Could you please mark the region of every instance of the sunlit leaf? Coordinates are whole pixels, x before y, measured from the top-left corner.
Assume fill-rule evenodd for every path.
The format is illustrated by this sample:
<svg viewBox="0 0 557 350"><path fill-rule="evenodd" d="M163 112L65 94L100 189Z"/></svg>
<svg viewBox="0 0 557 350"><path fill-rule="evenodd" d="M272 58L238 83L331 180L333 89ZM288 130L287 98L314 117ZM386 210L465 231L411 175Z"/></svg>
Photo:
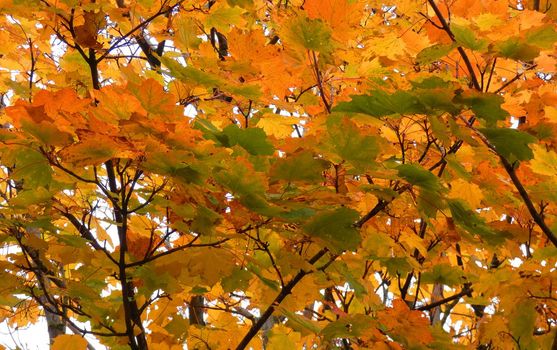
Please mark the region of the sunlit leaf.
<svg viewBox="0 0 557 350"><path fill-rule="evenodd" d="M82 337L78 335L68 335L64 334L57 337L56 338L52 346L52 350L87 350L87 341Z"/></svg>

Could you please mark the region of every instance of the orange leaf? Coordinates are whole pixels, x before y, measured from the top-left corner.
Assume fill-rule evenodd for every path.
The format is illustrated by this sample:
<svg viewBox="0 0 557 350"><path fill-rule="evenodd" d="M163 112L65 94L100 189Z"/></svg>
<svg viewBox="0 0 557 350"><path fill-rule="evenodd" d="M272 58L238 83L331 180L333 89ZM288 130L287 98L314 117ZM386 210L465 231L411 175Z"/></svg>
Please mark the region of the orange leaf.
<svg viewBox="0 0 557 350"><path fill-rule="evenodd" d="M78 335L69 335L65 334L57 337L55 339L51 349L54 350L83 350L87 349L87 341L82 337Z"/></svg>
<svg viewBox="0 0 557 350"><path fill-rule="evenodd" d="M309 18L314 19L320 19L328 23L333 30L333 37L339 41L344 42L350 39L354 39L350 30L352 25L356 24L359 20L359 16L357 16L357 4L346 0L307 0L304 4L304 8L308 14Z"/></svg>

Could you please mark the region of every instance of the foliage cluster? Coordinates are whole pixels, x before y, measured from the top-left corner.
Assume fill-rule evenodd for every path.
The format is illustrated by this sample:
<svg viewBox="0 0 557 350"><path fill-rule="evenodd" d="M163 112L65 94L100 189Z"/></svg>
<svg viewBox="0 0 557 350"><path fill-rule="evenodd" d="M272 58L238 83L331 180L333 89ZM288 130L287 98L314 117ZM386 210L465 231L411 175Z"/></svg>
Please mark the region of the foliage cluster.
<svg viewBox="0 0 557 350"><path fill-rule="evenodd" d="M553 287L557 254L557 150L556 33L557 3L553 0L423 1L330 0L0 0L0 90L2 101L0 139L0 238L2 242L0 318L17 328L46 317L53 349L92 349L91 336L110 349L252 349L556 349L557 295Z"/></svg>

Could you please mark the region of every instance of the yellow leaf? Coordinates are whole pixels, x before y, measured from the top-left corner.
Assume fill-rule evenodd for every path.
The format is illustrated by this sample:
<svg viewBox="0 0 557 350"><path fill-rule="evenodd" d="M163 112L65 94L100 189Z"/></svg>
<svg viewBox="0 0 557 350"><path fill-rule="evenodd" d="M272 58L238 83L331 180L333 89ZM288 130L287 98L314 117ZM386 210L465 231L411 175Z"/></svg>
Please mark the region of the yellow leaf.
<svg viewBox="0 0 557 350"><path fill-rule="evenodd" d="M386 57L389 59L396 60L399 56L403 56L407 49L405 41L401 40L397 34L389 32L382 36L374 36L364 43L375 55L382 57Z"/></svg>
<svg viewBox="0 0 557 350"><path fill-rule="evenodd" d="M142 216L131 216L128 220L128 227L136 234L142 237L150 238L151 234L153 223L146 218Z"/></svg>
<svg viewBox="0 0 557 350"><path fill-rule="evenodd" d="M530 161L532 171L538 174L545 175L553 176L557 175L557 153L550 150L546 150L544 146L537 145L533 145L532 148L533 148L534 158Z"/></svg>
<svg viewBox="0 0 557 350"><path fill-rule="evenodd" d="M61 335L56 337L51 349L54 350L85 350L87 347L87 341L79 335Z"/></svg>
<svg viewBox="0 0 557 350"><path fill-rule="evenodd" d="M500 25L504 23L503 21L498 14L490 13L483 13L478 16L472 19L475 24L477 25L480 30L485 31L486 31L492 28Z"/></svg>
<svg viewBox="0 0 557 350"><path fill-rule="evenodd" d="M426 246L424 240L419 237L419 236L413 234L411 235L403 235L400 240L408 245L409 247L417 249L420 253L421 254L426 257L428 256L428 251Z"/></svg>
<svg viewBox="0 0 557 350"><path fill-rule="evenodd" d="M297 348L297 345L301 338L300 334L289 329L282 325L280 325L273 328L270 333L269 341L267 349L272 350L293 349Z"/></svg>
<svg viewBox="0 0 557 350"><path fill-rule="evenodd" d="M290 137L294 129L292 125L300 121L296 118L285 117L274 114L266 114L258 121L257 126L262 128L266 134L280 138Z"/></svg>
<svg viewBox="0 0 557 350"><path fill-rule="evenodd" d="M482 207L481 202L484 197L481 189L478 185L466 181L461 179L451 182L451 190L449 194L449 198L455 198L462 199L468 203L470 207L474 209Z"/></svg>
<svg viewBox="0 0 557 350"><path fill-rule="evenodd" d="M179 46L187 51L193 48L197 48L202 41L198 36L199 28L195 20L188 16L180 16L176 21L176 26L178 29L176 33L176 37L175 41Z"/></svg>

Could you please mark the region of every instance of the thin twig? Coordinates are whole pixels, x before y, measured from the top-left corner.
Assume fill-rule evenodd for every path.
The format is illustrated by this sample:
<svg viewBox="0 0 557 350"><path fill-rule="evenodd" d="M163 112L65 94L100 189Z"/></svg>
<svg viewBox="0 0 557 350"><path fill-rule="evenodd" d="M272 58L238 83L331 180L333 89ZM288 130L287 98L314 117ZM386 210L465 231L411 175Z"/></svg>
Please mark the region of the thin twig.
<svg viewBox="0 0 557 350"><path fill-rule="evenodd" d="M469 57L460 45L457 49L465 64L469 73L471 80L473 85L476 90L481 91L481 87L478 81ZM453 42L457 42L456 41L455 37L450 28L450 27L434 0L428 0L428 2L434 11L446 33L447 33Z"/></svg>

